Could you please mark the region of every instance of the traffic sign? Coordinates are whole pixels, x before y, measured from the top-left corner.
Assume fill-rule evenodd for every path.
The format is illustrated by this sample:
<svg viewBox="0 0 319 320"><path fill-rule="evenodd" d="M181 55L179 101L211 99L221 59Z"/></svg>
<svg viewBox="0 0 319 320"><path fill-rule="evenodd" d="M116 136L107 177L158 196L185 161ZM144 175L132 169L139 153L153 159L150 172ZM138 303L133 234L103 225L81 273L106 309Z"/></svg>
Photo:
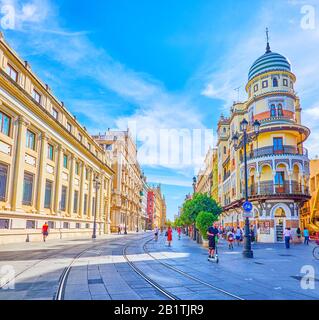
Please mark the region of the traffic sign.
<svg viewBox="0 0 319 320"><path fill-rule="evenodd" d="M251 212L253 210L253 206L251 202L247 201L243 204L243 209L247 212Z"/></svg>
<svg viewBox="0 0 319 320"><path fill-rule="evenodd" d="M243 218L253 218L253 214L250 210L250 212L244 211L243 214Z"/></svg>

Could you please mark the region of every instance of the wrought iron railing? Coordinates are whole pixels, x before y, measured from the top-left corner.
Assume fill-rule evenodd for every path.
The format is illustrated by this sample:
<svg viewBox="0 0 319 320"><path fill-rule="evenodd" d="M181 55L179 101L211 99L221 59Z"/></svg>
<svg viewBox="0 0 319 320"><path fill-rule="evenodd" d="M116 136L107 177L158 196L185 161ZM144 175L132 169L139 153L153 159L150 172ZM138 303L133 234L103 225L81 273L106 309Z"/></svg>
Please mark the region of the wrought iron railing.
<svg viewBox="0 0 319 320"><path fill-rule="evenodd" d="M296 181L292 181L291 183L291 187L290 188L290 183L287 181L281 184L276 184L275 185L273 181L263 181L265 182L260 182L259 187L258 189L258 184L254 184L248 187L248 195L249 197L261 195L262 196L278 194L297 195L309 195L309 190L308 186L302 186L302 184Z"/></svg>
<svg viewBox="0 0 319 320"><path fill-rule="evenodd" d="M247 155L247 159L249 160L260 157L278 155L295 155L308 156L308 149L294 146L292 146L285 145L280 148L275 148L272 146L260 148L250 151L248 151ZM240 159L242 163L243 161L243 157L242 155Z"/></svg>

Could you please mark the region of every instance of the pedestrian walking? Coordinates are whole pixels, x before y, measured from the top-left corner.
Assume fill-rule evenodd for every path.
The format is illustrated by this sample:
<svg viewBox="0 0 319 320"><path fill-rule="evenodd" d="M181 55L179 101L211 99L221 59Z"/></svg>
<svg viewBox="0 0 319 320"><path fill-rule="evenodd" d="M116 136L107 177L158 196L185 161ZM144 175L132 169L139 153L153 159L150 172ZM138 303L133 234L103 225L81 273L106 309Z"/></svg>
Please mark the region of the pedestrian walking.
<svg viewBox="0 0 319 320"><path fill-rule="evenodd" d="M310 239L309 230L306 228L305 228L303 233L304 237L304 244L309 245L309 237Z"/></svg>
<svg viewBox="0 0 319 320"><path fill-rule="evenodd" d="M301 242L301 235L302 237L301 233L301 229L298 227L296 231L297 238L299 243Z"/></svg>
<svg viewBox="0 0 319 320"><path fill-rule="evenodd" d="M292 234L290 228L286 228L284 232L284 236L286 249L289 249L290 247L290 242L292 238Z"/></svg>
<svg viewBox="0 0 319 320"><path fill-rule="evenodd" d="M258 241L258 230L257 225L254 225L254 231L255 239L255 243L259 242Z"/></svg>
<svg viewBox="0 0 319 320"><path fill-rule="evenodd" d="M251 242L254 243L255 241L255 235L254 226L252 226L250 230Z"/></svg>
<svg viewBox="0 0 319 320"><path fill-rule="evenodd" d="M45 223L42 227L42 229L43 241L46 242L46 240L49 234L49 227L47 222L45 222Z"/></svg>
<svg viewBox="0 0 319 320"><path fill-rule="evenodd" d="M155 239L156 243L158 240L159 230L157 226L156 226L154 231Z"/></svg>
<svg viewBox="0 0 319 320"><path fill-rule="evenodd" d="M233 232L231 231L230 230L227 234L227 238L229 249L229 250L233 250L234 249L233 245L234 239L235 241L235 236Z"/></svg>
<svg viewBox="0 0 319 320"><path fill-rule="evenodd" d="M181 227L178 227L177 229L178 237L179 241L181 238L181 234L182 230Z"/></svg>
<svg viewBox="0 0 319 320"><path fill-rule="evenodd" d="M118 235L121 235L121 227L122 226L118 225Z"/></svg>
<svg viewBox="0 0 319 320"><path fill-rule="evenodd" d="M242 242L242 236L243 234L241 228L238 226L236 230L236 234L235 235L237 244L239 247L241 240Z"/></svg>
<svg viewBox="0 0 319 320"><path fill-rule="evenodd" d="M173 237L172 235L173 231L171 227L172 226L169 226L166 235L167 233L167 238L168 246L171 247L171 242L172 244Z"/></svg>

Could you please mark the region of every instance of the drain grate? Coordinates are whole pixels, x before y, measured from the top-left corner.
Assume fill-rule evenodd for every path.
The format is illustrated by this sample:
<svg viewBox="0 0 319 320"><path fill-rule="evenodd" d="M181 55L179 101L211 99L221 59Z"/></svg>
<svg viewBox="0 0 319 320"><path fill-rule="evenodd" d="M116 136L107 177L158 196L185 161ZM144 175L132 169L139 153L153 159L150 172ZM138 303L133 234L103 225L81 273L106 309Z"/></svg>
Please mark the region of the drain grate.
<svg viewBox="0 0 319 320"><path fill-rule="evenodd" d="M104 284L103 280L101 278L99 279L89 279L88 282L89 285L98 284Z"/></svg>
<svg viewBox="0 0 319 320"><path fill-rule="evenodd" d="M279 256L284 257L295 257L293 255L287 254L279 254Z"/></svg>
<svg viewBox="0 0 319 320"><path fill-rule="evenodd" d="M258 262L254 262L255 264L260 265L264 265L264 263Z"/></svg>

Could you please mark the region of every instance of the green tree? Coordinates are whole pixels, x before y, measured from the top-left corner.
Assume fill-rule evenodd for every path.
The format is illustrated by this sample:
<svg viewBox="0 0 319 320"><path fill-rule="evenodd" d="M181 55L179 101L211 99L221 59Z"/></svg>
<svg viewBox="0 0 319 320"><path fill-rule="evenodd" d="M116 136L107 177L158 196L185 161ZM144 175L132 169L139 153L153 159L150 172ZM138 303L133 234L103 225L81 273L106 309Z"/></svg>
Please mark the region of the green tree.
<svg viewBox="0 0 319 320"><path fill-rule="evenodd" d="M199 213L196 219L196 227L200 232L203 238L207 240L207 230L213 223L214 222L218 220L218 216L208 212L203 211Z"/></svg>
<svg viewBox="0 0 319 320"><path fill-rule="evenodd" d="M196 219L200 212L207 212L212 214L213 215L218 217L221 213L222 209L216 201L211 197L207 194L204 194L198 193L194 195L192 199L188 200L184 203L182 212L183 212L181 217L183 222L187 225L190 225L196 222Z"/></svg>

